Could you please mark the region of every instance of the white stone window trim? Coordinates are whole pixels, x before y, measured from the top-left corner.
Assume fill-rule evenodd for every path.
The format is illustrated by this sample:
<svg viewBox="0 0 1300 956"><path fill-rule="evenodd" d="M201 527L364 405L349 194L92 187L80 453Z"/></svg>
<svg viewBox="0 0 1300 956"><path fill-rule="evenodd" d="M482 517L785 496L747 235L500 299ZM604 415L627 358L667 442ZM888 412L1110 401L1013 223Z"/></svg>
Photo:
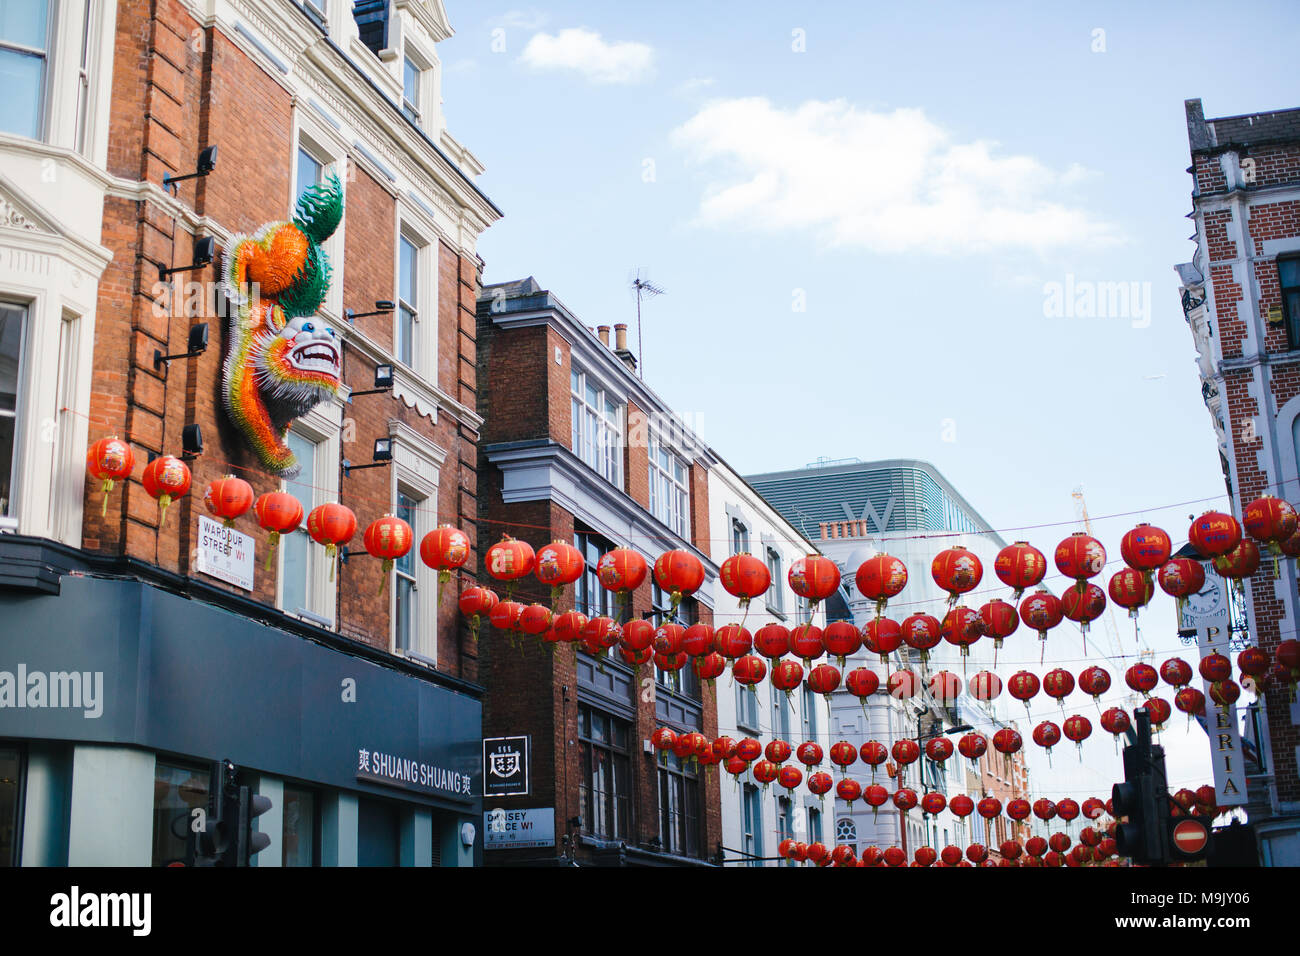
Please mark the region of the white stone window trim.
<svg viewBox="0 0 1300 956"><path fill-rule="evenodd" d="M419 377L436 385L438 364L438 317L439 313L438 282L439 257L438 230L432 218L408 197L402 194L399 198L393 241L394 256L393 301L400 306L393 311L393 337L395 362L398 325L400 319L401 239L405 238L416 247L416 291L415 314L412 326L412 363L407 367Z"/></svg>
<svg viewBox="0 0 1300 956"><path fill-rule="evenodd" d="M291 429L316 445L313 485L314 502L303 501L303 528L305 534L306 520L314 504L339 501L339 470L343 405L341 399L320 403L292 424ZM330 566L321 548L313 542L308 549L307 612L330 621L330 628L336 625L337 589L337 572L334 581L330 581ZM284 550L277 548L276 607L294 617L298 609L284 607ZM279 490L287 490L286 482L282 481Z"/></svg>
<svg viewBox="0 0 1300 956"><path fill-rule="evenodd" d="M391 491L392 513L396 514L398 494L403 494L417 501L413 517L412 570L414 579L416 631L411 652L436 664L438 651L437 590L437 572L425 565L418 554L421 539L439 525L438 496L441 470L448 452L401 420L393 419L387 424L393 455ZM394 654L404 654L397 646L397 594L395 585L390 589L390 648ZM395 574L389 585L395 584Z"/></svg>
<svg viewBox="0 0 1300 956"><path fill-rule="evenodd" d="M322 180L332 171L337 176L343 189L344 215L333 235L328 238L323 247L331 267L331 280L320 312L336 324L343 321L343 290L345 278L344 264L348 182L355 178L349 157L349 145L339 132L321 120L317 113L298 100L293 109L293 146L287 219L293 218L300 189L298 179L298 157L300 151L305 151L321 164Z"/></svg>

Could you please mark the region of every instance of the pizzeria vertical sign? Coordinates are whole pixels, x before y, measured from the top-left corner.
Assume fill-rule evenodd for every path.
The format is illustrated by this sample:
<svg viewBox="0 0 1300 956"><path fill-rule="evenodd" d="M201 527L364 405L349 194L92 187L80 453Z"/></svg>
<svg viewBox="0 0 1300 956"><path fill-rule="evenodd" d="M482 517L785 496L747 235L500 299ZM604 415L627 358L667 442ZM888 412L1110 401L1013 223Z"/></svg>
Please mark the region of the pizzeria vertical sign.
<svg viewBox="0 0 1300 956"><path fill-rule="evenodd" d="M526 736L483 738L484 797L525 795L529 794L529 748L530 738Z"/></svg>

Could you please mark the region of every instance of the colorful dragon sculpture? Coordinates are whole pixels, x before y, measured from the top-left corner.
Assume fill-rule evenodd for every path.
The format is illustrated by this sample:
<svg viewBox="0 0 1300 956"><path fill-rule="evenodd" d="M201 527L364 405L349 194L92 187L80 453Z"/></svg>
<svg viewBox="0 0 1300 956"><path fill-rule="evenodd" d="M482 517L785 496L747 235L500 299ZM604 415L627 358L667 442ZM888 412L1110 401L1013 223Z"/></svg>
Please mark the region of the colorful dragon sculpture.
<svg viewBox="0 0 1300 956"><path fill-rule="evenodd" d="M223 384L225 409L268 470L285 477L294 477L300 468L284 440L290 423L324 400L335 396L340 386L341 343L332 324L317 315L329 287L331 268L322 246L339 225L343 213L342 186L333 173L325 181L307 188L298 199L293 220L268 223L252 236L236 235L227 246L220 285L231 304Z"/></svg>

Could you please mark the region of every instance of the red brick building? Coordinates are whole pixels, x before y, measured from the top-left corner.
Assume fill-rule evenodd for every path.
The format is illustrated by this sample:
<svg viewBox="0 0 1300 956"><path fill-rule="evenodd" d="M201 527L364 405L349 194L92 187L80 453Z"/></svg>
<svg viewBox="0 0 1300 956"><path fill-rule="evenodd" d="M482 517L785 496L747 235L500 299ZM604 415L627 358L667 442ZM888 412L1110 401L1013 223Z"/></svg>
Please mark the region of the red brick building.
<svg viewBox="0 0 1300 956"><path fill-rule="evenodd" d="M1215 427L1227 484L1238 519L1243 506L1266 492L1293 502L1300 500L1300 116L1300 108L1206 120L1200 99L1186 102L1197 248L1193 261L1177 267L1183 282L1183 307L1197 345L1203 395ZM1300 786L1296 706L1283 694L1266 694L1265 776L1252 779L1264 792L1252 795L1252 813L1266 863L1300 866ZM1277 579L1264 567L1246 582L1246 614L1250 637L1271 656L1280 640L1296 638L1300 611L1294 562L1285 561Z"/></svg>
<svg viewBox="0 0 1300 956"><path fill-rule="evenodd" d="M587 571L558 606L596 617L668 619L669 599L647 577L623 616L594 576L598 556L616 547L633 547L651 562L666 549L693 550L706 567L706 584L676 612L681 620L711 623L717 566L710 556L707 470L715 459L637 374L635 358L625 345L626 327L589 330L555 296L530 279L484 287L478 306L479 413L485 421L480 442L479 531L482 542L508 534L540 547L554 540L573 542L587 558ZM576 862L582 865L691 865L713 858L721 838L719 769L698 770L671 759L662 765L649 747L649 737L661 725L718 736L715 690L689 673L663 674L649 664L639 674L616 658L599 662L578 645L523 639L520 649L485 625L479 640L480 680L485 686L484 737L529 735L532 759L532 788L528 795L485 799L485 810L528 811L531 819L554 824L554 845L488 848L487 864ZM517 590L515 601L550 601L536 580Z"/></svg>
<svg viewBox="0 0 1300 956"><path fill-rule="evenodd" d="M50 4L50 21L1 40L41 51L42 98L32 102L32 126L0 132L0 149L15 159L21 182L0 181L9 215L0 224L0 244L12 257L52 248L74 214L48 184L62 179L81 203L97 189L100 205L64 244L76 273L47 295L3 270L0 289L18 409L6 451L0 565L9 595L37 619L72 614L73 579L92 573L122 585L93 598L129 620L108 638L156 684L153 698L127 674L108 674L110 719L79 726L15 722L0 711L0 757L13 760L28 793L64 793L71 811L19 805L8 852L14 863L157 863L184 853L158 821L202 797L208 760L230 756L276 805L260 823L278 838L258 863L465 865L481 859L479 665L451 600L438 605L436 576L411 553L388 574L360 546L365 526L387 512L408 520L416 541L442 522L465 528L477 554L479 404L475 317L480 265L474 243L500 213L473 181L483 168L443 127L438 43L452 34L442 0L352 4L349 0L122 0ZM333 277L315 320L338 344L343 389L292 422L287 440L302 470L290 479L266 469L223 405L223 364L232 341L226 301L213 293L224 252L238 236L292 217L300 194L335 174L342 184L344 219L323 246ZM287 489L305 508L337 500L357 513L359 530L337 572L303 530L286 535L275 552L251 511L235 523L251 544L248 582L212 573L201 534L204 488L227 473L250 482L255 495ZM176 454L197 425L203 452L190 460L194 489L162 516L140 479L149 457ZM113 434L131 443L135 473L106 497L85 475L85 444ZM78 823L118 796L136 808L113 846L83 836ZM194 656L157 671L159 647L189 631ZM207 147L219 147L214 169L166 188L164 178L190 175ZM217 262L190 270L198 239L215 239ZM373 389L378 366L392 366L392 388L351 399L351 392ZM85 647L50 647L50 672L61 669ZM0 643L0 670L36 651ZM207 323L207 350L185 355L192 330ZM245 636L257 650L250 659L232 658ZM371 463L378 442L392 462L355 471ZM202 682L230 667L228 688ZM182 672L199 681L182 694L174 683ZM91 108L72 112L80 82ZM91 60L80 73L73 53L85 47ZM38 488L76 489L58 500ZM172 709L149 710L170 693Z"/></svg>

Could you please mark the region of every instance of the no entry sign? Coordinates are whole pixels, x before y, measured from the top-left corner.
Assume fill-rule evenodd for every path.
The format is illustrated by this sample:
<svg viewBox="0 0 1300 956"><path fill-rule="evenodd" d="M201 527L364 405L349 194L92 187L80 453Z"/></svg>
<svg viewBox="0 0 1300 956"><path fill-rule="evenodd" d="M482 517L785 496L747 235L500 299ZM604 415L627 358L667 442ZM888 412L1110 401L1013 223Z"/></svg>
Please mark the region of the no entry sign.
<svg viewBox="0 0 1300 956"><path fill-rule="evenodd" d="M1192 819L1186 819L1178 822L1172 827L1171 835L1174 849L1180 854L1186 857L1193 857L1202 854L1207 847L1209 836L1208 827L1203 822Z"/></svg>

